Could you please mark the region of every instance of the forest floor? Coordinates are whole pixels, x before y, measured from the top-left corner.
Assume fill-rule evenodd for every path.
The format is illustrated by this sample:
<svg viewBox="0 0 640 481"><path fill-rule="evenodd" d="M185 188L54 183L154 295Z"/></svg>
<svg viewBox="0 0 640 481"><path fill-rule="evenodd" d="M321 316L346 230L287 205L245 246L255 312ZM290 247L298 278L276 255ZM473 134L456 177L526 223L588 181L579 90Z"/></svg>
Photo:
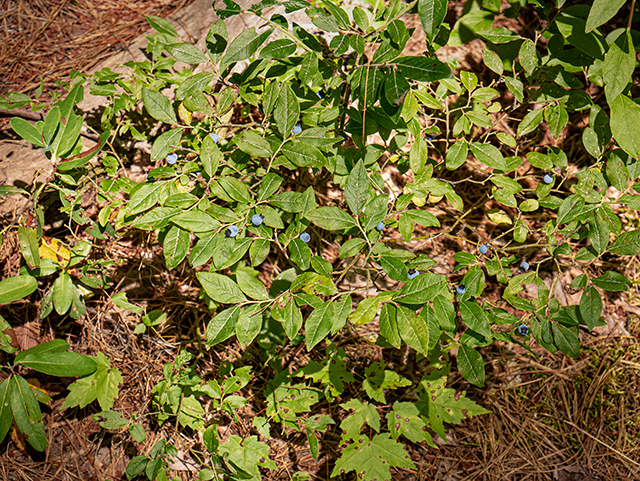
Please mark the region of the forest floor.
<svg viewBox="0 0 640 481"><path fill-rule="evenodd" d="M602 314L610 326L595 335L581 331L582 353L577 360L560 353L550 354L531 341L533 355L517 345L497 343L481 350L488 370L485 388L474 387L456 374L449 379L449 384L492 412L447 429L447 444L439 443L438 450L425 444L407 446L418 469L412 474L398 472L398 480L517 480L602 481L640 479L640 267L635 257L623 269L634 285L628 293L607 293ZM142 447L129 442L129 434L105 431L91 416L100 410L93 404L82 410L60 411L66 385L43 376L35 380L55 400L43 411L49 447L44 453L33 452L15 430L0 446L0 480L122 480L128 461L163 438L175 443L179 451L173 474L185 480L195 479L187 452L200 441L178 433L166 426L159 427L147 416L151 409L152 387L163 378L162 365L173 360L183 344L194 337L193 326L203 322L204 316L197 290L185 282L184 272L167 273L158 247L138 233L119 240L108 253L112 258L127 260L111 273L114 284L135 303L166 312L172 320L157 334L135 336L133 330L141 316L115 307L107 295L89 300L87 315L78 321L52 316L40 321L37 304L19 303L0 307L0 312L13 327L23 350L58 337L67 339L73 351L89 355L103 352L124 377L114 409L143 418L148 435ZM0 18L4 36L0 51L0 94L16 91L32 94L43 80L45 91L58 88L55 83L74 70L89 71L104 59L121 50L148 27L144 15L167 16L190 3L149 0L63 0L5 1L0 2ZM327 430L318 462L311 456L305 438L293 434L269 440L279 470L265 472L265 478L289 480L293 472L306 469L317 479L329 479L340 440L339 432ZM340 336L334 342L348 344L349 359L355 366L365 365L382 350L371 344L366 327ZM18 274L21 258L15 230L6 231L0 246L0 278ZM200 360L201 375L218 371L219 362L247 356L235 342L227 343L225 352L210 352ZM477 55L482 46L473 43L446 54L454 55L481 77L485 70ZM441 243L419 246L444 265L454 266L453 255L462 245ZM565 151L581 150L580 132L584 118L572 118L561 144ZM401 358L389 360L413 381L416 368L411 362ZM303 365L309 355L291 345L282 356ZM495 227L481 222L476 227L489 235ZM4 218L2 228L19 220ZM565 293L566 302L576 303L570 292ZM455 21L456 9L451 8L448 20Z"/></svg>

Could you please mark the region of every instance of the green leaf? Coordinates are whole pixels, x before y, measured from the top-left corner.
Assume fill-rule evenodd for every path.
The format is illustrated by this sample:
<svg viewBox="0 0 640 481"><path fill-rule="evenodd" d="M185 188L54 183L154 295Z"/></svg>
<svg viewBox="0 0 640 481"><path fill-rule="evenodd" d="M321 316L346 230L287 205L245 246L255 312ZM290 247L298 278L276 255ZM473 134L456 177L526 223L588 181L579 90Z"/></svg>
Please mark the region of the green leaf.
<svg viewBox="0 0 640 481"><path fill-rule="evenodd" d="M254 157L259 157L263 158L270 157L272 154L271 146L264 138L255 131L250 130L243 133L241 137L235 142L239 149Z"/></svg>
<svg viewBox="0 0 640 481"><path fill-rule="evenodd" d="M386 480L391 479L390 467L402 467L415 469L415 466L401 444L390 438L389 433L375 435L371 440L365 436L361 436L353 443L344 448L331 474L332 477L344 472L355 471L358 478L363 481Z"/></svg>
<svg viewBox="0 0 640 481"><path fill-rule="evenodd" d="M522 37L516 33L506 28L502 27L497 27L489 29L476 31L475 34L483 39L488 41L494 44L502 44L511 42L522 39Z"/></svg>
<svg viewBox="0 0 640 481"><path fill-rule="evenodd" d="M605 222L597 212L596 215L589 219L589 232L588 236L592 246L599 254L603 253L606 249L609 243L609 236L610 232Z"/></svg>
<svg viewBox="0 0 640 481"><path fill-rule="evenodd" d="M607 45L603 36L598 31L593 31L586 33L585 29L586 23L584 19L561 13L555 20L556 26L567 42L582 52L589 56L600 60L604 60L604 53L607 49Z"/></svg>
<svg viewBox="0 0 640 481"><path fill-rule="evenodd" d="M171 44L165 45L165 50L173 57L177 60L189 64L199 64L207 61L206 57L198 48L191 44L185 43L175 43Z"/></svg>
<svg viewBox="0 0 640 481"><path fill-rule="evenodd" d="M27 275L20 275L5 279L0 282L0 304L6 304L18 300L27 296L36 290L38 283L35 277Z"/></svg>
<svg viewBox="0 0 640 481"><path fill-rule="evenodd" d="M257 300L267 300L269 297L265 286L257 279L242 269L236 272L236 278L238 285L243 292L245 294L252 299Z"/></svg>
<svg viewBox="0 0 640 481"><path fill-rule="evenodd" d="M122 377L119 370L111 367L110 360L103 354L98 352L94 359L97 366L97 370L89 376L79 379L72 384L68 386L70 393L64 402L60 409L78 406L82 409L95 400L97 400L102 410L110 410L113 406L113 401L118 395L118 385L122 383Z"/></svg>
<svg viewBox="0 0 640 481"><path fill-rule="evenodd" d="M97 368L95 361L90 357L72 352L58 352L44 351L46 352L31 354L20 359L19 364L43 373L55 376L64 377L85 376L93 373Z"/></svg>
<svg viewBox="0 0 640 481"><path fill-rule="evenodd" d="M208 348L216 344L224 341L233 335L238 321L241 308L238 306L234 306L217 314L208 324L205 334L206 344Z"/></svg>
<svg viewBox="0 0 640 481"><path fill-rule="evenodd" d="M272 29L267 30L260 34L256 33L255 27L251 27L251 28L243 30L240 33L229 45L223 58L222 63L225 67L231 63L246 60L253 56L257 50L271 33Z"/></svg>
<svg viewBox="0 0 640 481"><path fill-rule="evenodd" d="M535 130L543 120L544 109L538 109L530 112L526 114L518 126L517 131L517 137L520 137L529 133Z"/></svg>
<svg viewBox="0 0 640 481"><path fill-rule="evenodd" d="M431 300L441 291L446 288L444 276L430 273L427 272L419 275L408 281L394 297L395 301L407 304L423 304Z"/></svg>
<svg viewBox="0 0 640 481"><path fill-rule="evenodd" d="M183 129L177 128L176 129L172 129L164 133L157 137L153 144L151 154L151 161L157 161L165 158L170 153L174 151L180 144Z"/></svg>
<svg viewBox="0 0 640 481"><path fill-rule="evenodd" d="M359 160L354 167L347 178L344 189L344 194L350 209L354 215L359 215L364 207L368 196L369 188L369 181L366 168L364 164L363 160Z"/></svg>
<svg viewBox="0 0 640 481"><path fill-rule="evenodd" d="M305 320L305 337L306 345L308 352L312 349L330 333L333 322L333 304L331 301L327 301L313 311L309 317Z"/></svg>
<svg viewBox="0 0 640 481"><path fill-rule="evenodd" d="M623 275L614 271L608 271L603 275L592 279L591 282L596 286L607 291L616 292L625 292L632 285L631 281Z"/></svg>
<svg viewBox="0 0 640 481"><path fill-rule="evenodd" d="M238 341L242 349L246 349L250 345L261 330L263 320L259 305L254 305L243 308L241 312L235 330Z"/></svg>
<svg viewBox="0 0 640 481"><path fill-rule="evenodd" d="M452 74L448 66L437 59L433 59L425 57L400 57L394 61L401 73L407 78L418 81L425 82L433 82L444 79L452 78Z"/></svg>
<svg viewBox="0 0 640 481"><path fill-rule="evenodd" d="M55 106L49 111L46 117L44 123L43 127L42 134L44 140L47 145L51 145L54 137L58 130L60 123L60 111L59 107Z"/></svg>
<svg viewBox="0 0 640 481"><path fill-rule="evenodd" d="M446 168L449 170L455 170L459 167L466 161L468 154L468 144L463 141L456 141L448 150L446 156Z"/></svg>
<svg viewBox="0 0 640 481"><path fill-rule="evenodd" d="M286 138L291 136L292 130L296 124L300 115L300 106L297 98L291 87L287 82L281 86L280 91L274 112L274 118L276 125L282 136Z"/></svg>
<svg viewBox="0 0 640 481"><path fill-rule="evenodd" d="M559 349L570 357L574 358L578 358L580 354L580 344L577 332L558 323L552 323L552 327L553 331L555 344Z"/></svg>
<svg viewBox="0 0 640 481"><path fill-rule="evenodd" d="M232 463L253 476L252 480L261 480L260 467L276 470L277 466L273 460L269 459L269 446L259 441L257 436L250 436L243 439L239 436L235 435L230 435L227 442L220 444L217 452L222 455Z"/></svg>
<svg viewBox="0 0 640 481"><path fill-rule="evenodd" d="M583 292L580 301L579 307L580 313L590 331L596 326L601 316L603 305L600 295L594 287L588 287Z"/></svg>
<svg viewBox="0 0 640 481"><path fill-rule="evenodd" d="M504 65L502 60L498 54L491 50L485 49L483 53L483 61L486 66L492 71L501 76L504 71Z"/></svg>
<svg viewBox="0 0 640 481"><path fill-rule="evenodd" d="M617 96L623 92L631 80L635 68L636 58L631 32L628 31L623 33L610 45L602 66L602 74L605 84L605 92L608 103L611 104Z"/></svg>
<svg viewBox="0 0 640 481"><path fill-rule="evenodd" d="M225 304L234 304L246 302L246 298L236 283L228 277L220 274L205 271L196 273L198 279L206 293L210 298L217 302Z"/></svg>
<svg viewBox="0 0 640 481"><path fill-rule="evenodd" d="M527 159L531 164L533 166L540 169L546 170L550 170L553 168L553 164L548 156L539 152L530 152L526 154Z"/></svg>
<svg viewBox="0 0 640 481"><path fill-rule="evenodd" d="M356 226L356 220L337 207L329 206L325 206L305 214L305 217L319 227L330 231L350 228Z"/></svg>
<svg viewBox="0 0 640 481"><path fill-rule="evenodd" d="M288 39L279 39L274 41L267 44L261 51L258 58L263 58L267 59L271 58L284 59L294 54L296 50L296 44L292 40Z"/></svg>
<svg viewBox="0 0 640 481"><path fill-rule="evenodd" d="M146 111L155 119L170 124L178 124L176 116L170 101L163 94L144 88L142 90L142 98Z"/></svg>
<svg viewBox="0 0 640 481"><path fill-rule="evenodd" d="M91 417L99 424L99 426L105 429L119 429L126 426L129 423L122 416L119 412L111 410L106 410L95 414ZM134 425L142 430L143 440L146 439L146 433L141 425Z"/></svg>
<svg viewBox="0 0 640 481"><path fill-rule="evenodd" d="M22 226L18 226L18 239L21 251L24 258L31 269L40 266L40 260L38 240L35 229L26 228Z"/></svg>
<svg viewBox="0 0 640 481"><path fill-rule="evenodd" d="M190 246L190 236L188 231L177 226L172 226L165 236L163 244L163 251L165 258L167 269L171 270L178 266L185 258Z"/></svg>
<svg viewBox="0 0 640 481"><path fill-rule="evenodd" d="M447 0L418 0L418 15L423 26L428 42L432 43L436 35L438 28L443 22L447 12Z"/></svg>
<svg viewBox="0 0 640 481"><path fill-rule="evenodd" d="M485 369L483 360L481 354L474 349L464 344L459 344L457 361L460 372L466 380L480 387L484 385L485 375Z"/></svg>
<svg viewBox="0 0 640 481"><path fill-rule="evenodd" d="M403 306L399 306L397 310L397 316L398 330L401 337L408 345L428 358L429 348L429 332L425 320L421 317L416 315L414 311Z"/></svg>
<svg viewBox="0 0 640 481"><path fill-rule="evenodd" d="M380 417L374 405L357 399L352 399L347 402L339 405L346 410L354 409L354 413L343 419L339 427L343 430L342 440L353 440L358 439L360 435L361 427L366 423L378 433L380 430Z"/></svg>
<svg viewBox="0 0 640 481"><path fill-rule="evenodd" d="M149 15L145 15L145 17L149 23L152 28L158 32L165 35L178 37L178 33L173 26L169 21L163 18Z"/></svg>
<svg viewBox="0 0 640 481"><path fill-rule="evenodd" d="M13 416L10 404L12 382L12 376L10 376L0 383L0 442L2 442L11 427Z"/></svg>
<svg viewBox="0 0 640 481"><path fill-rule="evenodd" d="M176 99L181 100L203 92L215 77L215 74L211 72L203 72L194 75L188 78L180 85L176 91Z"/></svg>
<svg viewBox="0 0 640 481"><path fill-rule="evenodd" d="M356 309L349 317L349 319L355 326L359 326L371 322L377 314L379 307L379 302L377 298L372 297L365 299L359 303Z"/></svg>
<svg viewBox="0 0 640 481"><path fill-rule="evenodd" d="M190 211L184 212L171 217L171 222L185 230L192 232L209 232L217 228L220 224L210 215L198 209L195 209ZM189 246L189 239L187 235L185 243L187 250Z"/></svg>
<svg viewBox="0 0 640 481"><path fill-rule="evenodd" d="M406 265L404 261L398 258L391 256L386 256L382 255L378 260L384 271L391 279L397 281L404 282L408 281L408 274Z"/></svg>
<svg viewBox="0 0 640 481"><path fill-rule="evenodd" d="M589 12L589 15L586 22L585 30L587 33L602 25L614 17L626 2L626 0L594 0Z"/></svg>
<svg viewBox="0 0 640 481"><path fill-rule="evenodd" d="M61 315L67 313L70 308L73 301L74 292L76 288L66 271L62 271L59 276L54 282L53 287L53 302L57 313Z"/></svg>
<svg viewBox="0 0 640 481"><path fill-rule="evenodd" d="M640 254L640 230L634 230L621 234L609 248L609 252L615 255L635 255Z"/></svg>
<svg viewBox="0 0 640 481"><path fill-rule="evenodd" d="M381 335L395 348L399 349L401 345L401 341L397 319L397 308L392 304L383 304L379 318L379 326Z"/></svg>
<svg viewBox="0 0 640 481"><path fill-rule="evenodd" d="M492 339L492 333L488 316L483 309L474 302L468 301L462 301L460 304L460 313L463 321L469 328L488 339Z"/></svg>
<svg viewBox="0 0 640 481"><path fill-rule="evenodd" d="M13 130L21 137L25 140L36 145L40 147L44 147L44 144L42 140L42 136L40 131L25 119L18 117L11 117L10 124Z"/></svg>
<svg viewBox="0 0 640 481"><path fill-rule="evenodd" d="M379 195L372 198L365 206L364 213L361 224L367 232L375 227L384 220L387 214L387 207L389 200L388 195Z"/></svg>
<svg viewBox="0 0 640 481"><path fill-rule="evenodd" d="M23 377L15 375L7 379L10 383L10 404L16 426L24 434L26 439L32 447L38 451L42 452L46 449L47 442L41 411L33 389Z"/></svg>
<svg viewBox="0 0 640 481"><path fill-rule="evenodd" d="M282 147L281 152L295 165L302 167L314 167L319 168L326 165L326 157L318 148L311 144L303 141L298 140L293 142L288 142Z"/></svg>
<svg viewBox="0 0 640 481"><path fill-rule="evenodd" d="M499 150L493 145L476 142L471 142L470 147L473 154L479 162L491 168L500 170L507 171L507 165L503 156Z"/></svg>
<svg viewBox="0 0 640 481"><path fill-rule="evenodd" d="M288 247L291 261L300 267L303 271L309 268L310 261L311 257L311 250L305 242L298 238L296 238L290 243Z"/></svg>
<svg viewBox="0 0 640 481"><path fill-rule="evenodd" d="M393 408L386 416L390 433L394 439L398 439L401 434L414 443L420 443L423 441L432 442L431 437L428 433L424 422L420 416L419 410L415 403L407 402L401 402L395 401Z"/></svg>
<svg viewBox="0 0 640 481"><path fill-rule="evenodd" d="M610 103L611 111L610 125L612 134L619 145L624 151L632 157L636 158L640 156L640 107L632 100L625 95L620 94Z"/></svg>
<svg viewBox="0 0 640 481"><path fill-rule="evenodd" d="M234 200L241 203L248 204L252 202L251 194L246 184L234 177L228 176L218 178L219 183L228 195Z"/></svg>

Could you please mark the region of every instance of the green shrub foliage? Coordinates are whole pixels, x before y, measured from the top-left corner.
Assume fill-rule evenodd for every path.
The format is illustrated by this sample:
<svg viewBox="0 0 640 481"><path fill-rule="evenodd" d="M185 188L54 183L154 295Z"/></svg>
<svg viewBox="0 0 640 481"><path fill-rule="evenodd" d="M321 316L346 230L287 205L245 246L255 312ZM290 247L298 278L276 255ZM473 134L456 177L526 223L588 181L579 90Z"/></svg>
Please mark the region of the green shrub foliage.
<svg viewBox="0 0 640 481"><path fill-rule="evenodd" d="M580 355L579 331L602 325L602 291L626 291L632 282L604 259L640 254L640 229L623 214L640 206L640 108L631 91L639 33L614 20L630 13L624 2L597 0L591 5L516 1L503 14L515 18L527 9L545 24L521 33L493 25L501 2L479 1L452 25L444 22L448 2L441 0L373 2L368 8L339 5L327 0L312 6L300 0L265 0L244 11L231 0L213 6L220 18L208 31L205 52L182 40L168 21L149 16L148 61L126 63L127 74L104 69L90 76L73 75L65 96L35 125L19 118L11 119L15 133L46 151L57 167L49 183L26 190L5 187L3 193L32 196L40 226L18 228L25 264L20 275L0 282L0 302L10 302L32 294L39 278L48 279L41 312L82 317L85 297L95 289L106 288L119 308L141 311L121 293L112 292L102 269L113 262L89 253L101 242L136 230L148 232L162 247L166 269L194 275L201 288L202 309L209 312L203 336L206 349L223 350L234 336L244 351L254 344L276 375L264 380L264 411L252 420L254 433L269 439L270 429L291 428L306 433L314 457L321 447L318 434L337 421L315 410L320 400L338 404L346 413L339 425L343 444L332 475L354 471L363 479L390 479L390 467L413 468L402 442L434 444L433 435L445 439L445 426L488 411L446 385L453 348L458 372L473 385L484 386L485 368L480 349L497 340L522 344L532 338L551 353L559 350L574 358ZM212 463L202 468L201 479L224 472L233 479L259 479L261 470L276 469L267 446L254 434L219 442L216 427L204 417L203 400L232 417L247 402L241 391L257 374L250 365L222 367L219 380L202 379L196 372L194 357L186 351L164 369L164 379L155 386L153 404L160 423L173 417L179 425L203 432ZM341 331L369 323L385 353L401 350L427 365L417 386L383 361L370 362L363 374L356 371L340 344ZM57 191L72 232L83 226L88 235L68 246L42 238L42 196ZM83 152L80 138L83 120L76 108L87 85L92 94L109 98L96 147ZM156 166L141 183L126 177L115 145L127 141L150 142L150 160ZM435 56L443 46L460 46L476 38L484 41L482 82L455 59ZM130 479L145 471L149 479L167 468L162 456L173 453L162 446L148 456L139 456L126 472ZM289 343L313 352L312 362L293 372L283 368L279 347ZM417 12L425 34L420 56L402 53L413 34L401 17ZM568 288L582 294L578 305L563 305L556 296L559 279L570 268L580 272ZM231 40L223 20L238 14L256 15L261 21ZM99 186L100 212L92 219L82 210L82 193L90 184ZM438 264L427 247L438 243L456 246L455 267ZM565 128L571 119L585 119L580 141L569 151ZM145 315L135 334L151 333L166 316L159 310ZM304 8L315 28L292 23L275 5L290 13ZM497 287L497 296L484 296L487 280ZM11 108L25 104L15 95L5 101ZM492 237L476 228L480 221L489 224ZM395 399L410 388L415 395Z"/></svg>

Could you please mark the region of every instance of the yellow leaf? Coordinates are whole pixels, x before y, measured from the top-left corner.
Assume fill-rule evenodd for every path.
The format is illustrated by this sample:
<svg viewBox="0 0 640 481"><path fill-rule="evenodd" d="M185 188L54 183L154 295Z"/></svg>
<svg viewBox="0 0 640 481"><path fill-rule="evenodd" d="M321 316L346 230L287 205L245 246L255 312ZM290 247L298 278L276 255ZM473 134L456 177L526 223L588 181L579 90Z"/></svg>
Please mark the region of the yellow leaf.
<svg viewBox="0 0 640 481"><path fill-rule="evenodd" d="M41 245L39 249L39 254L42 259L48 259L59 264L63 268L67 266L70 260L71 254L70 250L60 241L58 239L45 237L43 235Z"/></svg>

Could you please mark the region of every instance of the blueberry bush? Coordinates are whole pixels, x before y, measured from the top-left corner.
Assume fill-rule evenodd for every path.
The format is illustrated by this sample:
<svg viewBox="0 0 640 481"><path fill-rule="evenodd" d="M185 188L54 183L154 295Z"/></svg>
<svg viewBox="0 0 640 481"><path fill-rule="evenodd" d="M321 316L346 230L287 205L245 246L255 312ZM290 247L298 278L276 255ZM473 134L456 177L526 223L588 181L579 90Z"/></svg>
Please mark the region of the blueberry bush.
<svg viewBox="0 0 640 481"><path fill-rule="evenodd" d="M41 123L12 118L14 132L45 151L56 167L47 183L26 188L4 187L3 194L27 196L34 204L36 227L17 227L24 264L19 276L0 281L0 300L5 303L36 295L42 318L54 312L76 318L86 315L85 297L104 291L118 307L139 312L104 274L118 262L95 254L104 244L141 231L162 247L166 270L200 284L200 308L207 316L200 339L182 350L153 389L153 413L158 424L173 422L182 429L201 432L206 452L199 479L259 479L277 466L266 442L275 431L294 430L306 436L311 454L318 459L323 431L336 428L342 443L331 476L354 471L361 480L390 479L392 470L415 468L403 444L446 440L445 426L489 412L447 383L452 367L473 386L486 383L482 349L498 341L580 357L580 333L602 325L603 295L627 291L632 284L613 259L640 254L640 230L631 212L640 207L640 108L633 79L639 33L631 28L635 2L596 0L590 4L517 0L469 2L460 18L448 22L446 0L372 1L365 6L295 0L264 0L245 10L230 0L213 4L220 19L210 27L204 52L181 39L169 21L149 16L148 61L126 63L127 74L104 69L90 76L73 74L65 98L57 100ZM108 100L93 149L82 150L83 119L76 107L85 89ZM168 479L166 458L176 450L164 442L129 463L127 478ZM144 429L111 409L121 379L110 369L109 392L98 394L105 428L128 427L135 441L144 441ZM382 354L360 372L350 363L349 340L364 326L377 333L373 342ZM141 183L129 178L122 144L149 141L153 167ZM62 202L68 235L53 240L42 236L42 199L53 194ZM215 416L219 412L233 419L256 396L264 407L250 420L251 429L219 439ZM484 42L480 76L437 51L477 40ZM233 363L223 362L214 380L199 372L198 361L208 351L221 352L232 342L248 354ZM230 40L224 20L240 13L258 16L262 23ZM556 295L562 272L579 269L568 289L582 294L578 305L563 305ZM414 33L402 19L416 13L424 31L420 56L402 53ZM152 336L167 316L161 311L144 312L134 335ZM438 243L456 246L455 267L439 264L426 246ZM0 398L10 396L16 421L22 412L12 400L25 383L12 376L0 385ZM570 126L584 118L579 151L562 149ZM399 372L398 352L425 366L413 379ZM316 28L307 30L272 8L276 5L288 13L304 9ZM82 204L82 191L96 185L100 211L90 216ZM64 407L84 406L96 399L73 385ZM305 348L311 360L304 365L287 366L284 351ZM524 10L538 20L526 28L508 28ZM107 358L99 356L81 375L109 370ZM11 421L6 409L0 412L0 436ZM29 103L15 96L3 102L13 109ZM259 378L264 388L250 396L246 388Z"/></svg>

